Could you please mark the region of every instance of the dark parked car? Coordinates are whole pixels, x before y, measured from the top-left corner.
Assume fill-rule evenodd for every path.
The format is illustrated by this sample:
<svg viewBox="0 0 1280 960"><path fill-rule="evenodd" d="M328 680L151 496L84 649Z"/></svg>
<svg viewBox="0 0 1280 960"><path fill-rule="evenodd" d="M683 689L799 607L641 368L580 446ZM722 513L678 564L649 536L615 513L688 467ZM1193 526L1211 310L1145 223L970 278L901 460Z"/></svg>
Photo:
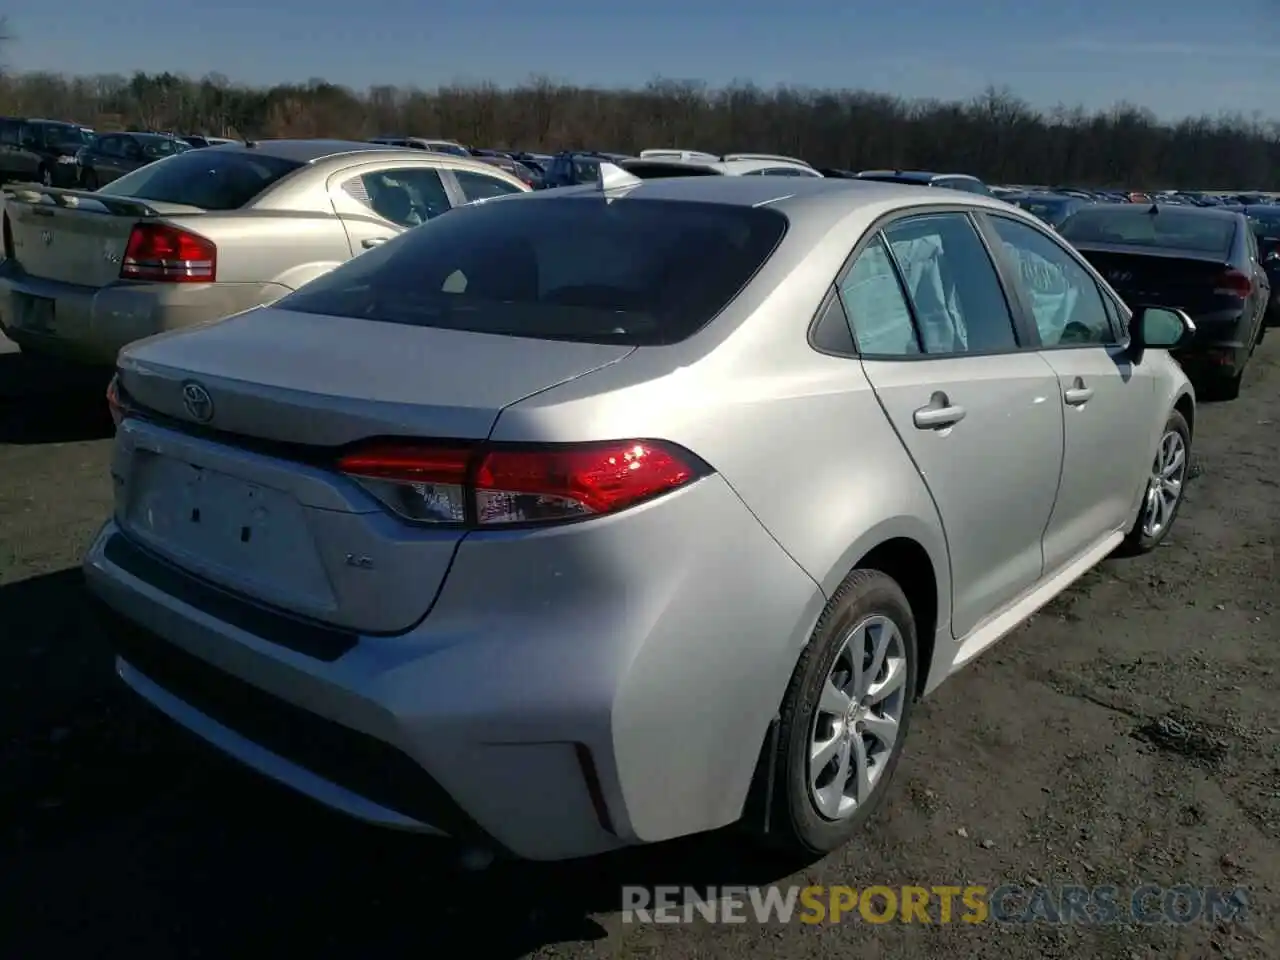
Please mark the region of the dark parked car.
<svg viewBox="0 0 1280 960"><path fill-rule="evenodd" d="M1268 326L1280 326L1280 205L1273 204L1246 207L1245 212L1253 228L1259 249L1263 267L1271 283L1271 298L1268 314Z"/></svg>
<svg viewBox="0 0 1280 960"><path fill-rule="evenodd" d="M1246 364L1265 332L1265 316L1272 286L1263 268L1255 235L1244 214L1216 209L1182 206L1103 204L1085 207L1065 220L1058 231L1090 261L1131 308L1153 305L1184 309L1197 324L1193 343L1175 354L1204 398L1225 400L1237 397Z"/></svg>
<svg viewBox="0 0 1280 960"><path fill-rule="evenodd" d="M154 161L194 149L189 143L167 134L130 132L100 134L79 152L80 182L85 189L93 190Z"/></svg>
<svg viewBox="0 0 1280 960"><path fill-rule="evenodd" d="M230 138L217 137L201 135L188 135L180 138L192 147L200 149L235 143L243 143L241 141Z"/></svg>
<svg viewBox="0 0 1280 960"><path fill-rule="evenodd" d="M544 184L547 188L568 186L594 182L599 172L599 166L602 161L614 163L623 160L630 159L627 155L587 151L569 151L555 155L546 169Z"/></svg>
<svg viewBox="0 0 1280 960"><path fill-rule="evenodd" d="M881 170L868 170L857 173L858 179L900 183L951 189L988 196L992 196L990 189L978 178L965 174L943 174L921 171Z"/></svg>
<svg viewBox="0 0 1280 960"><path fill-rule="evenodd" d="M490 149L478 148L469 148L472 158L496 167L520 180L532 189L540 189L543 185L544 176L540 172L535 172L531 167L515 158L513 154L507 152Z"/></svg>
<svg viewBox="0 0 1280 960"><path fill-rule="evenodd" d="M999 199L1012 203L1031 213L1056 230L1068 216L1093 202L1076 196L1047 193L1006 194Z"/></svg>
<svg viewBox="0 0 1280 960"><path fill-rule="evenodd" d="M11 118L0 118L0 179L42 183L46 186L73 186L79 181L75 155L91 140L91 135L78 125L61 121Z"/></svg>

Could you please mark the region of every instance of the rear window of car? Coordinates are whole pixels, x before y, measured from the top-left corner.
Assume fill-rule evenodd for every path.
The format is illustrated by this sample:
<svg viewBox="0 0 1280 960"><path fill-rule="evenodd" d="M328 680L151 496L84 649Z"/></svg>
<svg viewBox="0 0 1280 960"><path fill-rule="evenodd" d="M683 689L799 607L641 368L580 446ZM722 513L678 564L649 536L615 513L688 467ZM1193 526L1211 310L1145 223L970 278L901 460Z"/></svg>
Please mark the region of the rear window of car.
<svg viewBox="0 0 1280 960"><path fill-rule="evenodd" d="M140 168L110 183L99 191L117 196L192 205L208 210L230 210L242 207L268 187L304 165L296 161L254 153L229 150L190 150Z"/></svg>
<svg viewBox="0 0 1280 960"><path fill-rule="evenodd" d="M1105 207L1076 211L1059 226L1059 233L1071 243L1094 243L1128 245L1185 250L1224 256L1229 254L1236 233L1236 222L1221 217L1163 208L1153 215L1148 206L1109 205Z"/></svg>
<svg viewBox="0 0 1280 960"><path fill-rule="evenodd" d="M191 145L172 137L162 136L134 135L134 139L138 142L144 156L148 159L159 159L180 153L184 153L192 149Z"/></svg>
<svg viewBox="0 0 1280 960"><path fill-rule="evenodd" d="M428 141L428 149L434 152L463 157L471 157L469 151L457 144L447 142L435 141Z"/></svg>
<svg viewBox="0 0 1280 960"><path fill-rule="evenodd" d="M545 196L490 200L457 209L355 258L276 303L281 309L435 328L542 339L649 346L676 343L690 336L722 312L767 261L787 231L787 219L775 210L714 204L580 197L551 198Z"/></svg>
<svg viewBox="0 0 1280 960"><path fill-rule="evenodd" d="M41 126L42 141L47 147L56 148L78 147L87 144L89 137L79 128L71 125L55 124L49 124Z"/></svg>
<svg viewBox="0 0 1280 960"><path fill-rule="evenodd" d="M1256 236L1268 238L1280 238L1280 206L1275 213L1255 211L1249 213L1251 226Z"/></svg>

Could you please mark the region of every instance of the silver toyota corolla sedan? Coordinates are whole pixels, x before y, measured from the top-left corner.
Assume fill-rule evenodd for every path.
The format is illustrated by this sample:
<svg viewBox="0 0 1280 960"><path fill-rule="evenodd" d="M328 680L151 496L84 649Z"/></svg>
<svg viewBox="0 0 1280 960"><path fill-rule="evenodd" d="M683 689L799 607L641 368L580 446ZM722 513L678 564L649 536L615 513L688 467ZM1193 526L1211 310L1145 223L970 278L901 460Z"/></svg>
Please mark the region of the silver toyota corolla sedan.
<svg viewBox="0 0 1280 960"><path fill-rule="evenodd" d="M574 857L741 823L776 844L815 855L839 846L884 796L917 701L1115 550L1146 551L1166 537L1181 501L1195 416L1193 391L1166 349L1191 333L1186 315L1157 307L1130 312L1092 268L1033 216L989 198L908 186L817 178L713 177L639 180L607 164L600 183L473 204L398 237L277 302L199 329L149 339L124 349L113 386L115 514L92 543L84 569L112 624L123 681L173 719L250 766L326 804L373 823L444 835L533 860Z"/></svg>

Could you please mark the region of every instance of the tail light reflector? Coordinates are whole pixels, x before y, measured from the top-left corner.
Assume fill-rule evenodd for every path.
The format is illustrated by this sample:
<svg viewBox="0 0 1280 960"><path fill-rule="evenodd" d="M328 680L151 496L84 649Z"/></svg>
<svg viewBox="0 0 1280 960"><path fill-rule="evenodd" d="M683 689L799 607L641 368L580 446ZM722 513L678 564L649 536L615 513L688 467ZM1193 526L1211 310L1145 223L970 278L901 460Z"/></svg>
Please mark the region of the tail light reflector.
<svg viewBox="0 0 1280 960"><path fill-rule="evenodd" d="M114 425L118 428L125 417L125 411L120 394L118 376L113 376L106 389L106 400Z"/></svg>
<svg viewBox="0 0 1280 960"><path fill-rule="evenodd" d="M1234 269L1227 271L1219 277L1215 290L1215 294L1245 299L1250 296L1253 290L1253 283L1251 278L1243 272Z"/></svg>
<svg viewBox="0 0 1280 960"><path fill-rule="evenodd" d="M166 224L141 222L134 225L127 243L120 271L120 278L156 282L189 283L208 283L216 280L217 247L213 242L196 234Z"/></svg>
<svg viewBox="0 0 1280 960"><path fill-rule="evenodd" d="M465 446L425 442L380 442L364 446L340 458L337 468L357 481L393 512L412 522L487 527L515 524L553 523L615 513L688 484L712 471L690 452L662 441L630 440L554 447Z"/></svg>

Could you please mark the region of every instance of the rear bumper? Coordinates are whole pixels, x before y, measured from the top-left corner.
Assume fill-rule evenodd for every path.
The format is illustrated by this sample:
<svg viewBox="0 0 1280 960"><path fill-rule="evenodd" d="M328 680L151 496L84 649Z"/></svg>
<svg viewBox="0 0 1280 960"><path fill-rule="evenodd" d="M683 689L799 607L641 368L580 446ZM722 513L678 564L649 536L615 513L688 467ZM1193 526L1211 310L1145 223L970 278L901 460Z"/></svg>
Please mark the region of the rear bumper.
<svg viewBox="0 0 1280 960"><path fill-rule="evenodd" d="M1253 344L1253 331L1247 318L1237 313L1193 316L1197 328L1194 341L1187 347L1172 353L1192 381L1217 378L1230 379L1243 370Z"/></svg>
<svg viewBox="0 0 1280 960"><path fill-rule="evenodd" d="M112 521L99 533L84 562L88 586L107 606L119 647L118 673L133 689L181 724L239 760L314 799L371 823L488 843L524 858L550 860L589 855L732 824L742 813L766 731L824 600L817 586L772 540L718 476L614 518L534 535L502 534L464 540L431 615L411 632L396 637L357 637L324 649L290 641L130 564L118 548L124 537Z"/></svg>
<svg viewBox="0 0 1280 960"><path fill-rule="evenodd" d="M215 320L279 298L290 291L277 284L175 284L121 283L99 288L30 276L12 259L0 261L0 331L24 349L87 364L112 365L122 346L151 335ZM54 321L46 328L24 327L21 299L25 297L45 298L54 301Z"/></svg>

